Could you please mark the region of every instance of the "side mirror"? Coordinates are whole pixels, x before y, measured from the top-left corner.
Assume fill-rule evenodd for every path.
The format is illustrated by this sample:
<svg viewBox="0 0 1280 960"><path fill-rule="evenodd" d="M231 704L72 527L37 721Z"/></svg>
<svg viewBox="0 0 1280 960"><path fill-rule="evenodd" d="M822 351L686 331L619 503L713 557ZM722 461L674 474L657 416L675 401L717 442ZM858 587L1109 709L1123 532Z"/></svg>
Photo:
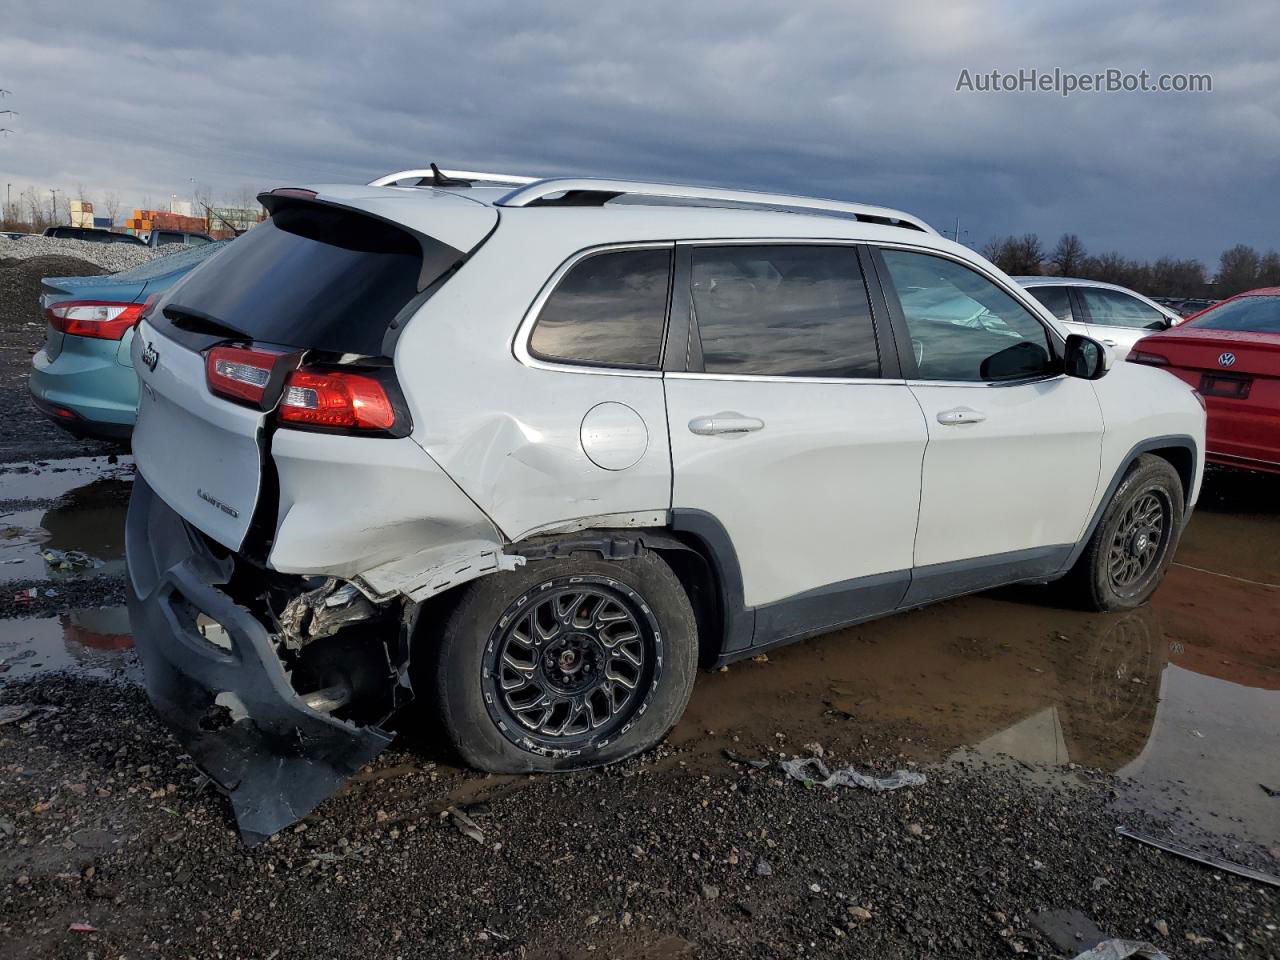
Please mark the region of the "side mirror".
<svg viewBox="0 0 1280 960"><path fill-rule="evenodd" d="M1167 317L1162 317L1145 326L1145 329L1160 331L1169 329L1174 325L1174 321Z"/></svg>
<svg viewBox="0 0 1280 960"><path fill-rule="evenodd" d="M1106 347L1094 339L1077 334L1072 334L1067 337L1064 356L1064 373L1068 376L1089 380L1097 380L1104 376L1110 368L1109 356Z"/></svg>

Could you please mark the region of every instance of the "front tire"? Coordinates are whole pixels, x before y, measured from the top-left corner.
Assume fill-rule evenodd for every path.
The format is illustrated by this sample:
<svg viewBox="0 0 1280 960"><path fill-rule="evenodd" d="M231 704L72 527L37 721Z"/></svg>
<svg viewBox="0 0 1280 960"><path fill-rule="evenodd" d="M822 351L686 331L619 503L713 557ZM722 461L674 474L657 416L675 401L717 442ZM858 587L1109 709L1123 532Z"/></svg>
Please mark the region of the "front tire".
<svg viewBox="0 0 1280 960"><path fill-rule="evenodd" d="M495 773L571 770L604 765L633 755L659 743L683 713L695 679L698 646L697 627L690 601L671 568L657 554L645 553L633 559L610 561L575 557L533 561L516 570L492 575L469 585L449 615L440 636L435 669L436 699L446 730L459 753L472 766Z"/></svg>
<svg viewBox="0 0 1280 960"><path fill-rule="evenodd" d="M1184 498L1180 477L1167 461L1150 453L1137 458L1115 492L1087 545L1068 577L1069 589L1085 608L1100 611L1116 611L1133 609L1146 602L1161 583L1174 554L1183 524Z"/></svg>

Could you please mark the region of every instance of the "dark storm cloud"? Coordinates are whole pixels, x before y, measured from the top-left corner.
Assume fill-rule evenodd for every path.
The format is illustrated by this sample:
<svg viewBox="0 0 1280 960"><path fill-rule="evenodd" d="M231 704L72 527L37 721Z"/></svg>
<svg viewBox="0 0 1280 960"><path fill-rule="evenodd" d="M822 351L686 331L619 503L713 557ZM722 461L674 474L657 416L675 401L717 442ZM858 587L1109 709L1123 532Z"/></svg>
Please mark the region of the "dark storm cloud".
<svg viewBox="0 0 1280 960"><path fill-rule="evenodd" d="M369 179L379 173L432 160L470 168L676 178L818 193L899 206L950 230L957 215L975 245L997 232L1079 232L1091 248L1117 247L1135 256L1194 255L1212 260L1230 242L1273 246L1280 181L1280 67L1273 56L1276 14L1267 3L1226 11L1184 2L1035 4L651 2L634 4L346 2L276 3L45 3L0 2L0 80L20 133L0 141L0 173L17 184L122 194L130 205L190 194L190 177L227 195L247 184ZM1214 92L1198 94L957 93L959 73L1032 68L1089 73L1106 69L1211 73Z"/></svg>

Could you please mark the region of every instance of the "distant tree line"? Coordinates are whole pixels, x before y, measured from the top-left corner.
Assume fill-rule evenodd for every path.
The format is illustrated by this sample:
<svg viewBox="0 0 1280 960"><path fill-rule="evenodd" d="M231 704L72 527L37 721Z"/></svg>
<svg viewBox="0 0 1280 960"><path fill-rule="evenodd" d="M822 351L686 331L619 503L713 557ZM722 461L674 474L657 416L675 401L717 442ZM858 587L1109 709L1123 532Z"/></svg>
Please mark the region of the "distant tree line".
<svg viewBox="0 0 1280 960"><path fill-rule="evenodd" d="M1198 298L1202 297L1223 298L1252 288L1280 285L1280 252L1273 250L1262 253L1243 243L1221 253L1216 277L1210 277L1199 260L1163 257L1153 261L1136 261L1114 251L1093 255L1088 253L1078 235L1065 232L1051 251L1046 251L1037 234L1029 233L1021 236L995 237L984 246L982 254L1010 275L1053 275L1078 277L1123 285L1149 296Z"/></svg>

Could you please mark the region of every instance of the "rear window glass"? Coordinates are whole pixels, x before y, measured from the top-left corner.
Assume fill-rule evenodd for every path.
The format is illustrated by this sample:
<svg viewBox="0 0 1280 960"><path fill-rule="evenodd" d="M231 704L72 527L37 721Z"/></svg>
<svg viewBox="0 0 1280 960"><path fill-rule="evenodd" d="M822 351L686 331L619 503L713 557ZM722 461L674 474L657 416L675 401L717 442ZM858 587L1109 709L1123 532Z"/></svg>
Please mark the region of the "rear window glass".
<svg viewBox="0 0 1280 960"><path fill-rule="evenodd" d="M668 297L671 252L666 248L625 250L592 255L573 266L556 287L539 314L529 344L531 352L539 358L554 361L623 367L656 368L660 363Z"/></svg>
<svg viewBox="0 0 1280 960"><path fill-rule="evenodd" d="M1266 333L1280 333L1280 296L1265 295L1244 297L1226 302L1191 322L1188 325L1197 328Z"/></svg>
<svg viewBox="0 0 1280 960"><path fill-rule="evenodd" d="M312 204L278 208L271 218L229 244L205 270L197 270L179 284L165 307L166 317L181 324L184 314L213 322L259 342L373 356L382 354L385 331L398 312L417 294L423 265L421 244L412 234L383 222L348 211Z"/></svg>

